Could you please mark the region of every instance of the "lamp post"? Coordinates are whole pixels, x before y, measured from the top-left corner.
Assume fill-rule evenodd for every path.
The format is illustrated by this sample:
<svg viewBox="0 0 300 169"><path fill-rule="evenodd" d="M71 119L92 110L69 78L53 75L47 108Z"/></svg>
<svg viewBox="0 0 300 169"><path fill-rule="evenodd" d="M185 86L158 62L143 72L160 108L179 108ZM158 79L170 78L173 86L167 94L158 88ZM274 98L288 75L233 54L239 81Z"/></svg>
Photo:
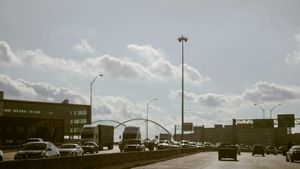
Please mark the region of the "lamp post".
<svg viewBox="0 0 300 169"><path fill-rule="evenodd" d="M95 82L97 78L101 76L102 78L103 74L99 74L96 76L95 77L90 83L90 100L91 112L91 116L92 114L92 89L93 85Z"/></svg>
<svg viewBox="0 0 300 169"><path fill-rule="evenodd" d="M181 64L182 68L182 103L181 107L182 119L181 136L181 140L183 140L183 136L184 130L183 131L184 119L184 42L187 42L188 38L183 36L182 34L178 39L179 42L181 42L182 48L182 66Z"/></svg>
<svg viewBox="0 0 300 169"><path fill-rule="evenodd" d="M147 114L146 119L147 119L146 124L146 138L148 141L148 115L149 105L154 101L158 100L159 99L155 98L151 100L147 103L147 111L146 109Z"/></svg>
<svg viewBox="0 0 300 169"><path fill-rule="evenodd" d="M263 114L263 119L265 119L265 110L259 105L258 104L254 104L254 106L256 106L260 108L262 110Z"/></svg>
<svg viewBox="0 0 300 169"><path fill-rule="evenodd" d="M274 106L270 109L270 119L272 119L272 113L275 108L281 106L283 104L278 104Z"/></svg>

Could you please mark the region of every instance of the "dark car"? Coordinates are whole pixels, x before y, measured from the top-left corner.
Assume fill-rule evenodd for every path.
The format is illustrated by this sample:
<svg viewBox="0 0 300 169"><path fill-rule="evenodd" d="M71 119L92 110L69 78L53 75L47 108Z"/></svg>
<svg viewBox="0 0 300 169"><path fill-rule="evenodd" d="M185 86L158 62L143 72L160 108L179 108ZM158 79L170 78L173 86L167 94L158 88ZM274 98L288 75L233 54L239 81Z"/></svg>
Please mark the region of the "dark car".
<svg viewBox="0 0 300 169"><path fill-rule="evenodd" d="M49 142L31 142L23 144L23 145L21 149L19 149L14 158L15 160L22 159L27 159L40 158L59 157L60 157L60 155L59 151L55 145L53 143Z"/></svg>
<svg viewBox="0 0 300 169"><path fill-rule="evenodd" d="M295 145L291 147L286 153L286 161L289 161L294 162L294 160L300 160L300 145Z"/></svg>
<svg viewBox="0 0 300 169"><path fill-rule="evenodd" d="M231 158L235 160L236 162L237 158L237 150L236 145L228 143L222 143L218 148L218 160L222 160L224 158Z"/></svg>
<svg viewBox="0 0 300 169"><path fill-rule="evenodd" d="M139 139L130 139L128 140L123 140L124 148L124 152L129 151L145 151L145 147L141 140Z"/></svg>
<svg viewBox="0 0 300 169"><path fill-rule="evenodd" d="M83 142L82 144L81 142L81 147L84 151L84 153L94 153L94 152L98 153L99 147L95 142Z"/></svg>
<svg viewBox="0 0 300 169"><path fill-rule="evenodd" d="M261 154L259 155L265 156L265 152L264 147L263 145L254 145L252 151L252 156L256 155L257 154Z"/></svg>
<svg viewBox="0 0 300 169"><path fill-rule="evenodd" d="M268 146L265 148L265 152L267 155L272 154L277 155L277 151L276 147L272 146Z"/></svg>

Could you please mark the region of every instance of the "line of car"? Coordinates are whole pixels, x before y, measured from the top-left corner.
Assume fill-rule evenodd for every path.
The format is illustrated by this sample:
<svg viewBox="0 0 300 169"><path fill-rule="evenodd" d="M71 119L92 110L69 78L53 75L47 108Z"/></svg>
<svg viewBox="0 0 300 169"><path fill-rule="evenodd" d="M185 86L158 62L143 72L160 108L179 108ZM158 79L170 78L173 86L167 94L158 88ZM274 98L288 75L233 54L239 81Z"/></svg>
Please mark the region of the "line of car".
<svg viewBox="0 0 300 169"><path fill-rule="evenodd" d="M224 158L230 158L235 160L236 162L237 158L237 154L240 154L239 146L234 144L226 143L222 143L218 148L218 159L220 160ZM278 151L275 146L270 146L264 147L263 145L255 144L252 148L252 156L259 155L263 156L271 154L277 155ZM289 161L293 162L296 160L300 160L300 145L294 145L286 152L282 152L283 155L286 155L286 161L289 162Z"/></svg>
<svg viewBox="0 0 300 169"><path fill-rule="evenodd" d="M97 144L96 144L92 142L86 142L80 145L75 143L70 143L62 144L61 146L57 147L52 143L48 141L45 141L41 138L28 138L20 147L14 157L14 160L27 159L43 158L62 157L78 156L82 156L86 153L92 153L96 152L97 154L99 147L98 149ZM0 149L0 161L3 161L4 157L4 153Z"/></svg>

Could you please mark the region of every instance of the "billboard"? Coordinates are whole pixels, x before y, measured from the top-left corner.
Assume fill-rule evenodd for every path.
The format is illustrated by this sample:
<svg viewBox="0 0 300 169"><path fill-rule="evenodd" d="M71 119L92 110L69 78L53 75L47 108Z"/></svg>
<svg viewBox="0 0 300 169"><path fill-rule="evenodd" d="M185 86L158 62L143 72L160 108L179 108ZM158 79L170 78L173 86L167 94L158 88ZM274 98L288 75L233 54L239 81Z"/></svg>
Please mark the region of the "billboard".
<svg viewBox="0 0 300 169"><path fill-rule="evenodd" d="M278 114L278 127L294 127L295 125L295 119L294 114Z"/></svg>
<svg viewBox="0 0 300 169"><path fill-rule="evenodd" d="M183 131L193 131L193 123L184 123L183 127Z"/></svg>
<svg viewBox="0 0 300 169"><path fill-rule="evenodd" d="M272 119L253 119L253 127L256 128L273 128L274 126L274 120Z"/></svg>

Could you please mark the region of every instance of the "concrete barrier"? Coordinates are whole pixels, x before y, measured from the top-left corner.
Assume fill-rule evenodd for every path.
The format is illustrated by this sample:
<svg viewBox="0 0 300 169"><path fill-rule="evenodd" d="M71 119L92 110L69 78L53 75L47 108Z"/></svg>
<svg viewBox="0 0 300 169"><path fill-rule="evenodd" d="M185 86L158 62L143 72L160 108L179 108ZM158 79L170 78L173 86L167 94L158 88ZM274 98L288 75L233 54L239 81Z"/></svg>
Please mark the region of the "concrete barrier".
<svg viewBox="0 0 300 169"><path fill-rule="evenodd" d="M78 157L68 157L45 159L19 160L13 161L6 161L0 162L0 169L53 169L114 169L131 168L131 167L148 164L165 160L182 156L200 152L209 151L208 149L202 148L189 148L187 149L177 149L156 151L130 152L106 154L89 155Z"/></svg>

